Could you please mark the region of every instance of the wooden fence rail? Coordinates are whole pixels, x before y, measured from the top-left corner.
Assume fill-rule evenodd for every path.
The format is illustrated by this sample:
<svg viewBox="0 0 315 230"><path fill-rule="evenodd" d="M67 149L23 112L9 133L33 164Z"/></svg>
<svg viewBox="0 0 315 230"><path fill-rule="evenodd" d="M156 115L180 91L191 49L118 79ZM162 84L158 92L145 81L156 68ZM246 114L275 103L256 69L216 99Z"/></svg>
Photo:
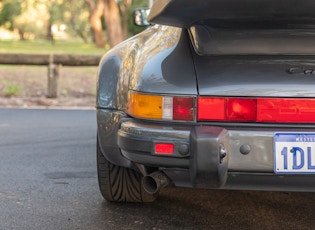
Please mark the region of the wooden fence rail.
<svg viewBox="0 0 315 230"><path fill-rule="evenodd" d="M48 65L52 63L58 65L60 64L66 66L98 66L99 62L102 55L91 55L69 54L18 54L10 53L6 54L4 53L0 53L0 64L25 65Z"/></svg>
<svg viewBox="0 0 315 230"><path fill-rule="evenodd" d="M10 53L6 54L4 53L0 53L0 64L13 65L44 65L48 66L48 71L47 98L58 98L58 81L60 69L59 68L60 65L65 66L98 66L102 55L91 55L69 54L18 54Z"/></svg>

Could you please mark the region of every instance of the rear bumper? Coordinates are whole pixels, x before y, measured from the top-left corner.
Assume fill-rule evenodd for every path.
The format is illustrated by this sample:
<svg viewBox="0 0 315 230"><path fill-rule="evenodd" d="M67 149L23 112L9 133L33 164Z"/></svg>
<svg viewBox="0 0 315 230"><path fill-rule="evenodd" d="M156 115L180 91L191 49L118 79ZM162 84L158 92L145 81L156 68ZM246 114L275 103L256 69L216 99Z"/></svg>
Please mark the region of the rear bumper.
<svg viewBox="0 0 315 230"><path fill-rule="evenodd" d="M148 125L131 121L127 121L122 123L118 132L118 146L122 149L124 156L133 161L137 161L146 165L159 166L187 168L191 165L192 158L197 157L195 154L203 154L199 156L211 154L209 153L213 148L217 153L222 145L227 151L228 172L235 172L273 173L273 131L264 131L236 130L213 126L178 126L156 125ZM175 143L174 154L171 156L161 156L154 153L154 144L158 142ZM181 147L187 145L189 150L188 154L180 154Z"/></svg>
<svg viewBox="0 0 315 230"><path fill-rule="evenodd" d="M116 141L121 153L120 157L127 162L154 168L164 172L173 182L176 186L198 188L243 189L282 191L315 191L315 175L279 175L274 173L274 160L273 141L274 133L285 130L242 128L231 128L216 126L176 125L144 123L130 119L121 119L119 125L115 125L117 132ZM170 143L174 143L174 152L172 155L156 154L154 147L156 142ZM107 156L109 159L113 156Z"/></svg>

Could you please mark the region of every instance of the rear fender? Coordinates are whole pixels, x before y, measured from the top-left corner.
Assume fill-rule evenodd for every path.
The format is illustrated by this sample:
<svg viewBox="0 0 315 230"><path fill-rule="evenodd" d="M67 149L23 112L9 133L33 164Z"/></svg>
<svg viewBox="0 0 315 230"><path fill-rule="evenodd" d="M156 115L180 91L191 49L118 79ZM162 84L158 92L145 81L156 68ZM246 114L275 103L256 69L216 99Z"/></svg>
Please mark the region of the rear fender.
<svg viewBox="0 0 315 230"><path fill-rule="evenodd" d="M97 87L97 108L114 109L125 111L128 97L128 89L149 93L182 94L189 94L196 95L197 91L195 71L191 52L192 48L189 41L189 36L186 30L173 27L155 25L134 37L120 44L105 54L100 63L99 67Z"/></svg>
<svg viewBox="0 0 315 230"><path fill-rule="evenodd" d="M128 100L128 90L140 91L148 93L171 94L190 94L195 95L197 92L195 72L192 59L191 48L187 31L182 31L182 29L157 25L150 28L130 39L118 45L106 53L100 62L98 75L97 88L97 107L98 111L97 116L99 143L103 154L110 162L116 165L127 167L131 165L130 161L123 157L117 144L117 133L120 127L121 120L129 117L125 112Z"/></svg>
<svg viewBox="0 0 315 230"><path fill-rule="evenodd" d="M120 110L124 109L124 106L127 99L127 95L129 80L129 78L133 70L133 66L135 54L137 50L136 43L133 39L120 44L109 51L104 55L99 65L98 73L97 86L97 108L115 109Z"/></svg>

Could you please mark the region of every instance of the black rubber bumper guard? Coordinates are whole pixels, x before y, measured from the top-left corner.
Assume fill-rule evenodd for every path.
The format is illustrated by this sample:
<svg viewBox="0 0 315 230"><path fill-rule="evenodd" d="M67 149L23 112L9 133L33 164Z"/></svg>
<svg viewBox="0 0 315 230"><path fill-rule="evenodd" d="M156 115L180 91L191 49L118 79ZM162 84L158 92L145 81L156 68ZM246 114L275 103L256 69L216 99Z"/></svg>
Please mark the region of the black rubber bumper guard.
<svg viewBox="0 0 315 230"><path fill-rule="evenodd" d="M224 128L208 126L200 126L193 129L190 136L191 146L190 170L191 174L191 178L194 184L194 187L207 188L218 188L223 187L227 179L228 172L229 146L229 141L228 132Z"/></svg>

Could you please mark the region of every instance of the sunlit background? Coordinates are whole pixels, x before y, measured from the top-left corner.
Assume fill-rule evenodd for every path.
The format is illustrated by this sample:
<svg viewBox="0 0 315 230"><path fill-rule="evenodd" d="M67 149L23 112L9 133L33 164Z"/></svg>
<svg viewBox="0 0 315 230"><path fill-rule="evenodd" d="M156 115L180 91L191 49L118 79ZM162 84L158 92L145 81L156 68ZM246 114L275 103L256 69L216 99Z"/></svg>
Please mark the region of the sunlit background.
<svg viewBox="0 0 315 230"><path fill-rule="evenodd" d="M135 8L148 7L153 3L149 0L22 0L0 0L0 56L5 59L14 54L47 55L57 54L66 55L96 55L100 57L109 49L124 40L142 31L146 27L138 27L133 24L132 16ZM14 63L2 62L0 57L0 106L9 107L52 106L56 105L79 106L94 106L96 90L97 62L94 66L64 66L60 64L53 66L59 72L55 77L58 84L56 90L56 98L52 100L47 98L48 73L48 65L38 65L35 61L31 64L27 63Z"/></svg>

